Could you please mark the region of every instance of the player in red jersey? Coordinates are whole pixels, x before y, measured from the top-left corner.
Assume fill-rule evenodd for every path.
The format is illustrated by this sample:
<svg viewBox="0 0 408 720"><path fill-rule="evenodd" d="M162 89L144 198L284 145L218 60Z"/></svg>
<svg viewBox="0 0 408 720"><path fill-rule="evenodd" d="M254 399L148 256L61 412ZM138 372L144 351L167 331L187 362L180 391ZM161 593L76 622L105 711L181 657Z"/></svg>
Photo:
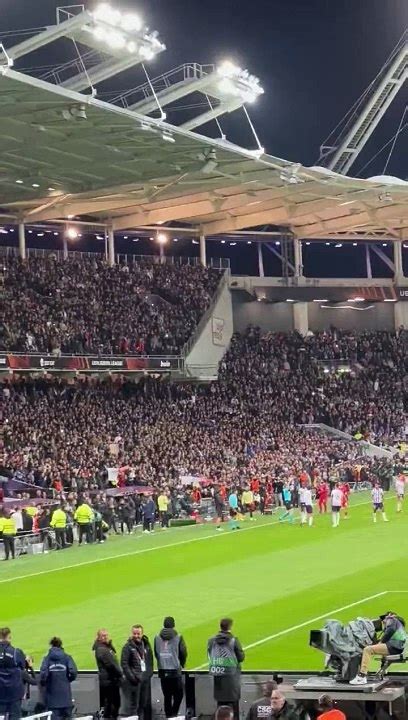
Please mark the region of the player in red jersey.
<svg viewBox="0 0 408 720"><path fill-rule="evenodd" d="M327 512L327 504L329 496L329 487L327 483L323 481L320 481L316 489L316 494L318 502L319 512L320 514Z"/></svg>
<svg viewBox="0 0 408 720"><path fill-rule="evenodd" d="M341 506L344 511L344 519L348 518L348 509L349 501L350 487L348 483L344 482L339 485L339 489L341 490L342 494L342 504Z"/></svg>

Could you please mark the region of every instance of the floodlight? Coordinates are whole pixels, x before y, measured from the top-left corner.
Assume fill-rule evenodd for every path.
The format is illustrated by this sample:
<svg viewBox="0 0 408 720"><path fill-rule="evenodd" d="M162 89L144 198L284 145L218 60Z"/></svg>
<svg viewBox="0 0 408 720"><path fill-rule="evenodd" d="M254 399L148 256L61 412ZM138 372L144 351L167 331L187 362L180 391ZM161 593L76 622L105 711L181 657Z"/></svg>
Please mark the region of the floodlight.
<svg viewBox="0 0 408 720"><path fill-rule="evenodd" d="M151 32L145 27L141 17L133 13L124 13L112 8L108 3L103 3L90 13L92 20L92 25L83 29L92 34L96 40L114 51L126 49L132 54L138 52L141 58L145 60L151 60L158 53L164 50L165 46L160 40L157 32Z"/></svg>
<svg viewBox="0 0 408 720"><path fill-rule="evenodd" d="M78 235L77 231L76 230L74 227L68 227L66 231L66 236L70 239L72 240L77 239Z"/></svg>
<svg viewBox="0 0 408 720"><path fill-rule="evenodd" d="M126 39L124 35L119 31L113 30L108 33L106 40L109 46L115 49L121 49L125 47L126 43Z"/></svg>
<svg viewBox="0 0 408 720"><path fill-rule="evenodd" d="M217 69L217 74L222 78L218 86L222 93L235 96L239 98L244 102L253 103L261 93L262 95L264 91L260 84L259 79L255 76L235 65L231 61L227 60L222 63Z"/></svg>
<svg viewBox="0 0 408 720"><path fill-rule="evenodd" d="M150 48L144 45L140 47L139 52L140 56L144 58L146 60L152 60L155 54L154 51Z"/></svg>
<svg viewBox="0 0 408 720"><path fill-rule="evenodd" d="M122 16L121 25L122 27L129 32L138 32L142 30L143 24L141 19L138 15L131 13L126 13Z"/></svg>
<svg viewBox="0 0 408 720"><path fill-rule="evenodd" d="M168 239L167 235L163 233L158 233L157 238L157 242L162 245L163 245L167 243Z"/></svg>
<svg viewBox="0 0 408 720"><path fill-rule="evenodd" d="M230 78L239 75L241 71L240 68L230 61L226 60L219 66L217 70L218 74L225 78Z"/></svg>
<svg viewBox="0 0 408 720"><path fill-rule="evenodd" d="M93 14L94 18L99 21L107 23L111 25L116 26L121 22L122 16L118 10L114 10L108 3L101 3L96 9Z"/></svg>

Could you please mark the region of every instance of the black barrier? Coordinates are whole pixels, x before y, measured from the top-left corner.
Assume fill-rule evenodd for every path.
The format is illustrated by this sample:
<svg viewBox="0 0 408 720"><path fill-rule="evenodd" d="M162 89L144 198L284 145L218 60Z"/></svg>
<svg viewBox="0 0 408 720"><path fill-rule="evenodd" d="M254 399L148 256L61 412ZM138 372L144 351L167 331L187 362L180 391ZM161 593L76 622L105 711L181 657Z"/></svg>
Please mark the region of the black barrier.
<svg viewBox="0 0 408 720"><path fill-rule="evenodd" d="M388 686L375 693L365 693L359 688L351 692L342 693L336 704L347 714L347 720L354 720L382 718L407 718L406 709L408 693L408 673L391 673ZM313 718L316 715L318 692L295 691L293 687L296 682L316 674L316 672L280 671L242 672L240 711L240 717L245 719L252 703L261 697L264 683L275 678L281 683L280 687L290 700L303 704ZM193 717L213 718L216 706L213 696L213 678L206 672L191 672L185 671L184 676L185 697L179 715L184 715L188 709ZM99 690L98 675L96 671L81 671L71 687L77 715L93 715L99 708ZM162 720L165 716L160 682L156 673L152 679L152 720ZM38 696L38 688L32 687L31 698L34 704ZM340 693L334 693L337 698Z"/></svg>

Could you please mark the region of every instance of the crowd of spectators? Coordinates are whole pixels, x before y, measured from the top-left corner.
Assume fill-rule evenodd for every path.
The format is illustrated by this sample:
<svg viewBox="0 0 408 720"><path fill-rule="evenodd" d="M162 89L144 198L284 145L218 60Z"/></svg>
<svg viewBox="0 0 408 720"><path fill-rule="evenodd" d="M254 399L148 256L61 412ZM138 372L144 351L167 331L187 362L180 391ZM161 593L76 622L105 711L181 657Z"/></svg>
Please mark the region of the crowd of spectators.
<svg viewBox="0 0 408 720"><path fill-rule="evenodd" d="M109 267L99 256L66 259L62 264L53 254L43 257L31 257L25 261L11 256L3 259L3 300L0 318L0 350L24 352L83 354L177 354L192 334L200 318L209 305L220 278L218 271L196 266L180 266L156 263L149 260Z"/></svg>
<svg viewBox="0 0 408 720"><path fill-rule="evenodd" d="M341 467L352 467L361 460L361 446L333 438L318 432L307 432L296 425L322 422L377 442L391 443L404 439L407 395L406 372L406 335L392 336L388 340L395 348L394 356L371 350L379 342L378 335L366 335L364 341L368 348L360 359L361 367L349 373L328 372L316 358L335 342L334 335L316 336L316 355L313 350L313 338L304 340L298 334L261 336L257 330L251 329L244 335L236 335L221 365L218 381L204 385L159 381L146 376L136 383L122 378L103 380L19 379L3 385L4 427L4 465L9 473L45 489L84 491L102 489L109 485L109 468L119 467L118 483L163 486L177 485L181 476L199 476L229 484L244 484L254 477L290 477L304 470L327 479Z"/></svg>

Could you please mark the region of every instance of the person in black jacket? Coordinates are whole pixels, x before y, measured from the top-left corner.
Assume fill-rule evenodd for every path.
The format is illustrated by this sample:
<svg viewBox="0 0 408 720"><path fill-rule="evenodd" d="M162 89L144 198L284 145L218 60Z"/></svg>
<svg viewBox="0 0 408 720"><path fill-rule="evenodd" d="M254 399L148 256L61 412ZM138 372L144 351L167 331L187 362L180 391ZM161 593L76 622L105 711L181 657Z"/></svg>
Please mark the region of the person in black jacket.
<svg viewBox="0 0 408 720"><path fill-rule="evenodd" d="M51 647L48 653L44 658L40 670L40 684L44 689L44 696L45 704L48 710L52 710L52 720L68 720L72 715L72 700L71 683L77 678L77 668L71 656L65 653L63 648L61 639L57 637L53 637L50 642Z"/></svg>
<svg viewBox="0 0 408 720"><path fill-rule="evenodd" d="M19 720L21 717L21 709L22 699L24 695L24 688L23 675L26 664L25 656L21 649L15 648L11 645L11 632L9 628L0 628L0 715L7 715L10 720Z"/></svg>
<svg viewBox="0 0 408 720"><path fill-rule="evenodd" d="M241 692L241 664L245 658L245 654L240 642L231 632L233 622L230 618L225 618L220 621L220 631L213 637L209 639L207 646L207 650L209 665L209 672L214 678L214 698L217 702L218 706L223 705L230 705L233 709L236 720L239 718L239 703Z"/></svg>
<svg viewBox="0 0 408 720"><path fill-rule="evenodd" d="M142 682L146 674L146 667L145 647L142 641L143 631L140 625L136 625L131 627L131 635L122 650L121 657L121 665L124 676L124 682L122 687L125 701L125 707L122 712L126 716L138 715L141 697Z"/></svg>
<svg viewBox="0 0 408 720"><path fill-rule="evenodd" d="M278 684L274 681L269 681L262 687L263 695L252 703L247 713L246 720L260 720L269 719L271 715L271 695L273 691L278 688Z"/></svg>
<svg viewBox="0 0 408 720"><path fill-rule="evenodd" d="M164 698L164 706L166 718L177 717L183 697L183 692L182 669L184 668L187 658L187 649L183 637L179 635L175 629L175 621L173 617L169 616L164 618L163 627L159 634L155 637L154 644L154 650L158 668L158 672Z"/></svg>
<svg viewBox="0 0 408 720"><path fill-rule="evenodd" d="M122 671L116 657L116 652L108 633L106 629L102 629L97 632L96 639L92 648L94 652L99 674L100 704L105 720L116 720L119 714L120 702L120 687L122 679Z"/></svg>
<svg viewBox="0 0 408 720"><path fill-rule="evenodd" d="M134 625L134 636L135 643L141 655L142 677L140 690L138 710L137 714L141 720L151 720L152 716L151 687L151 679L153 675L153 651L149 639L144 633L142 625Z"/></svg>

